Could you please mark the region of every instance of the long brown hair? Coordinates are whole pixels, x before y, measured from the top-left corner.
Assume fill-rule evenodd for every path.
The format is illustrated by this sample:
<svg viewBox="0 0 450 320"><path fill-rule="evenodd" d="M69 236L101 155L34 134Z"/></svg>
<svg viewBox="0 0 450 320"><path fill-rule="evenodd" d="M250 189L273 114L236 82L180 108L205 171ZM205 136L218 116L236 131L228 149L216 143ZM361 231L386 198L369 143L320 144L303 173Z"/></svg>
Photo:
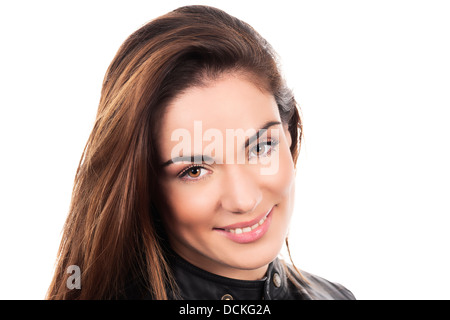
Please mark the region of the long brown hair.
<svg viewBox="0 0 450 320"><path fill-rule="evenodd" d="M205 6L189 6L179 8L148 23L128 37L119 49L105 75L95 124L85 147L76 173L69 213L65 223L54 276L47 294L47 299L113 299L123 297L128 282L134 279L141 279L142 286L155 299L167 299L173 284L165 250L167 243L158 221L158 213L155 209L155 201L163 195L158 194L158 179L159 159L156 144L160 120L168 102L187 88L204 84L208 80L228 71L244 73L275 96L283 123L288 125L293 142L290 148L295 163L297 159L301 140L301 119L292 93L286 86L280 74L275 53L271 47L257 32L244 22L218 9ZM67 268L75 264L81 271L81 289L69 289L66 282L68 278Z"/></svg>

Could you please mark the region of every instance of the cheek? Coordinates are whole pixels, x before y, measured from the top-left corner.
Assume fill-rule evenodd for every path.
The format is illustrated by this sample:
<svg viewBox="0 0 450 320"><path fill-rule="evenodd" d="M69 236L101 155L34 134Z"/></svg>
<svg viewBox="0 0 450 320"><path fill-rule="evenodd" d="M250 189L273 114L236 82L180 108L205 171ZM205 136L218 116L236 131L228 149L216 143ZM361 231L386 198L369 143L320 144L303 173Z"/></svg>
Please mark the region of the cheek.
<svg viewBox="0 0 450 320"><path fill-rule="evenodd" d="M168 209L165 215L166 224L174 231L182 232L183 230L192 229L199 229L212 227L214 215L214 210L215 204L213 200L214 198L211 193L198 190L195 187L182 185L171 188L166 188L168 196Z"/></svg>
<svg viewBox="0 0 450 320"><path fill-rule="evenodd" d="M278 155L278 162L275 167L274 174L266 176L266 185L268 185L272 193L280 197L280 201L287 197L291 197L293 190L295 186L295 170L291 154L289 150L286 145L282 148L280 148Z"/></svg>

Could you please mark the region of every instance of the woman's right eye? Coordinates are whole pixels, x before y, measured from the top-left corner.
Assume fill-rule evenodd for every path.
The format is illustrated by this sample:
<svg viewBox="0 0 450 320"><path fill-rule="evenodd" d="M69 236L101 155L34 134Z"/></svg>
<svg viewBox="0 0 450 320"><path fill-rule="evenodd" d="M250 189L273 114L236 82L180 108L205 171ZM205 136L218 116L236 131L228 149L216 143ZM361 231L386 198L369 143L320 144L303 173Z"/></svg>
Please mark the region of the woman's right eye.
<svg viewBox="0 0 450 320"><path fill-rule="evenodd" d="M197 180L208 173L208 171L210 171L205 168L200 166L193 166L195 167L190 167L186 169L179 174L179 178L185 180Z"/></svg>

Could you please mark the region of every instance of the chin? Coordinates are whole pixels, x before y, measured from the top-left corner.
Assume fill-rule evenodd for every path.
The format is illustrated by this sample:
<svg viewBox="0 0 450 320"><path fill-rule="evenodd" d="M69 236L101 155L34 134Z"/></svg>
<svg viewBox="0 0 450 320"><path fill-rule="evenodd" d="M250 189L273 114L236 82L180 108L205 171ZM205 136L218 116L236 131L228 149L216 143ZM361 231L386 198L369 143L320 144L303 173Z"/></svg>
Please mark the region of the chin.
<svg viewBox="0 0 450 320"><path fill-rule="evenodd" d="M261 238L257 243L247 244L239 244L230 246L226 252L229 252L225 258L222 254L222 263L234 268L244 270L254 270L265 266L272 262L280 253L285 237L280 237L280 233L274 235L279 237L270 237L268 233L266 238Z"/></svg>

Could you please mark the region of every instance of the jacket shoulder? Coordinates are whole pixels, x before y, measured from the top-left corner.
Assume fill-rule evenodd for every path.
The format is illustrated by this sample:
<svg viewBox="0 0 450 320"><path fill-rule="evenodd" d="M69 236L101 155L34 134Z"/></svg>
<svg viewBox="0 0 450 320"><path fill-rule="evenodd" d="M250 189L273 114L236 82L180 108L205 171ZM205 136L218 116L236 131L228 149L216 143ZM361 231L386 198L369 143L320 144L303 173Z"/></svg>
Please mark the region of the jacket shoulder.
<svg viewBox="0 0 450 320"><path fill-rule="evenodd" d="M323 278L300 269L299 272L291 265L286 264L288 280L292 286L301 291L303 296L307 296L313 300L356 300L352 292L342 285L338 283L332 282Z"/></svg>

